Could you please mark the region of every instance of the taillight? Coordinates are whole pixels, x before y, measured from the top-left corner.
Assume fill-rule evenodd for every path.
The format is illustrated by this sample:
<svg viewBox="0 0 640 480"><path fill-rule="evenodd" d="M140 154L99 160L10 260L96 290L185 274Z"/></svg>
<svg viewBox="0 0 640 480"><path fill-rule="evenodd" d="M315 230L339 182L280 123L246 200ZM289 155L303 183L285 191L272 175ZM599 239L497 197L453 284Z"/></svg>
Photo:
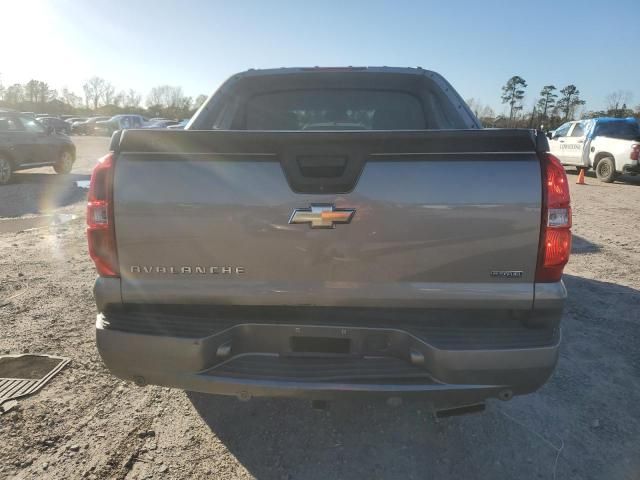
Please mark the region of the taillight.
<svg viewBox="0 0 640 480"><path fill-rule="evenodd" d="M571 249L571 224L572 220L570 202L570 196L567 178L564 168L558 159L550 154L545 154L542 164L543 196L542 219L541 226L540 247L536 272L536 282L555 282L561 279L564 267L568 261Z"/></svg>
<svg viewBox="0 0 640 480"><path fill-rule="evenodd" d="M633 144L631 149L630 158L632 160L639 160L640 158L640 144Z"/></svg>
<svg viewBox="0 0 640 480"><path fill-rule="evenodd" d="M87 233L89 253L94 262L99 275L106 277L118 277L119 273L117 253L116 249L113 210L113 171L114 163L113 154L109 153L99 160L92 173L88 195L87 214Z"/></svg>

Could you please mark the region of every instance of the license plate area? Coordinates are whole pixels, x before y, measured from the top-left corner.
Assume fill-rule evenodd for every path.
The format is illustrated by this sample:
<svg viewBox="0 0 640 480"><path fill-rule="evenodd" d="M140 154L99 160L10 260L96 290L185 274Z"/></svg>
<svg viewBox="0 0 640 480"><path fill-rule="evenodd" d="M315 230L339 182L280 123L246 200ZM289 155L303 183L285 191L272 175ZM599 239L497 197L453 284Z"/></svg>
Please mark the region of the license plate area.
<svg viewBox="0 0 640 480"><path fill-rule="evenodd" d="M338 355L347 355L351 353L351 340L347 338L317 337L313 336L292 336L289 341L291 353L298 354L315 354Z"/></svg>

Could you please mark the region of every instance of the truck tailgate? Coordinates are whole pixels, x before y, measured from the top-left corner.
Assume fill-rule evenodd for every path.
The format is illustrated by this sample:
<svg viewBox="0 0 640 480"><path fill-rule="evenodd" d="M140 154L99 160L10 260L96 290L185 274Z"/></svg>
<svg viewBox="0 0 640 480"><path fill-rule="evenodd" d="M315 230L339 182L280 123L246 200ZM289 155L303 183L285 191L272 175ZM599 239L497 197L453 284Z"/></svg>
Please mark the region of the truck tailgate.
<svg viewBox="0 0 640 480"><path fill-rule="evenodd" d="M248 305L386 306L449 308L531 308L540 230L541 204L541 174L534 133L527 130L487 130L360 132L130 131L114 138L116 161L114 184L115 229L122 281L122 298L125 303ZM295 209L343 209L355 211L349 223L336 223L333 228L312 228L312 223L289 224Z"/></svg>

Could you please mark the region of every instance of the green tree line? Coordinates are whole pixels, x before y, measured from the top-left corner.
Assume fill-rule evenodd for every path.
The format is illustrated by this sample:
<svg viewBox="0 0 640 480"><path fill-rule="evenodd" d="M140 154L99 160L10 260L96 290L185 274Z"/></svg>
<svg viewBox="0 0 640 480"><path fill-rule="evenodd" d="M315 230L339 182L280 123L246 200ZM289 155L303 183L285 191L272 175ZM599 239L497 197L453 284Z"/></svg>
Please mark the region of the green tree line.
<svg viewBox="0 0 640 480"><path fill-rule="evenodd" d="M84 82L82 96L64 87L59 91L50 87L48 83L35 79L23 84L3 85L0 77L0 107L37 113L91 115L113 115L121 113L137 113L149 116L181 119L190 117L206 99L205 94L198 95L195 99L185 95L180 86L160 85L152 88L143 100L142 94L132 89L119 91L108 81L100 77L94 76ZM467 103L484 125L490 127L555 128L565 121L577 118L593 118L603 116L623 117L634 116L640 118L640 104L634 110L629 107L632 96L630 92L619 90L608 95L605 99L606 108L602 110L584 110L585 103L576 85L571 84L559 89L553 84L543 86L529 111L524 110L527 83L525 79L517 75L508 79L502 88L501 101L507 108L507 114L496 114L492 108L473 98L467 99Z"/></svg>
<svg viewBox="0 0 640 480"><path fill-rule="evenodd" d="M496 114L491 108L472 98L468 99L467 103L484 125L490 127L507 127L538 128L542 126L546 129L552 129L569 120L580 118L592 118L605 116L622 118L632 116L640 119L640 104L633 110L628 106L632 98L631 92L623 91L617 91L610 94L605 98L606 109L594 111L584 109L586 102L581 98L579 89L573 83L559 89L554 84L544 85L533 103L533 107L528 111L524 111L524 101L526 94L527 83L525 79L517 75L508 79L502 89L501 100L508 110L506 114Z"/></svg>
<svg viewBox="0 0 640 480"><path fill-rule="evenodd" d="M195 98L185 95L180 86L162 85L151 88L144 100L142 94L132 89L126 90L117 90L108 80L95 76L84 82L82 96L64 87L59 91L50 87L48 83L37 79L33 79L23 84L17 83L7 86L3 85L0 77L0 107L23 111L56 115L67 114L83 116L88 115L113 115L123 113L136 113L154 117L174 118L176 119L189 118L207 98L203 93Z"/></svg>

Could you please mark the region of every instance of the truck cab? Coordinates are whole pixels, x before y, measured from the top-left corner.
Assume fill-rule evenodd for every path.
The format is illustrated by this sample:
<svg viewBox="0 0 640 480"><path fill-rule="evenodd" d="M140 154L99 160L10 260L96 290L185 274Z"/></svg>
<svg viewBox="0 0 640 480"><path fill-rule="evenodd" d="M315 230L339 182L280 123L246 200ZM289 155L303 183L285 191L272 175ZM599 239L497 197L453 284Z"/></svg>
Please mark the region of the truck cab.
<svg viewBox="0 0 640 480"><path fill-rule="evenodd" d="M616 118L598 118L567 122L558 128L549 135L550 152L558 158L566 166L574 166L578 169L594 169L597 177L602 181L608 183L612 182L620 175L636 175L640 173L639 157L640 153L640 128L637 121L633 118L624 119Z"/></svg>

